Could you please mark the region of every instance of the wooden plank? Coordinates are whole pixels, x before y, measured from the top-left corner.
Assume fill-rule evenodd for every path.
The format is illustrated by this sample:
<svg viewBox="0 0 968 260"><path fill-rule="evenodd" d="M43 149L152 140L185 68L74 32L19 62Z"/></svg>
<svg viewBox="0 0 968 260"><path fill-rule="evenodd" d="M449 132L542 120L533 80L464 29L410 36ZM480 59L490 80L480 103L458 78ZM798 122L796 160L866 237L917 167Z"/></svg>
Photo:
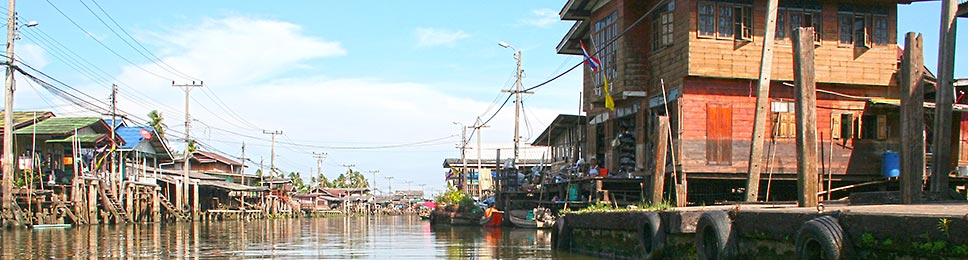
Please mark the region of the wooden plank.
<svg viewBox="0 0 968 260"><path fill-rule="evenodd" d="M923 78L923 43L922 36L913 32L907 32L905 39L905 45L900 74L901 80L900 85L901 95L900 120L901 134L900 169L901 173L900 180L902 204L910 204L916 202L922 190L922 185L925 168L924 128L925 124L923 106L924 99Z"/></svg>
<svg viewBox="0 0 968 260"><path fill-rule="evenodd" d="M760 177L763 166L763 145L767 122L767 114L769 111L769 98L772 67L774 42L776 27L776 23L778 0L769 0L767 6L767 21L763 38L764 42L762 48L762 52L759 77L757 88L756 110L754 118L753 136L751 143L749 160L746 197L746 201L753 202L758 200L758 196Z"/></svg>
<svg viewBox="0 0 968 260"><path fill-rule="evenodd" d="M798 199L798 207L816 207L818 203L818 185L816 115L816 89L814 61L815 56L814 47L814 29L800 27L793 33L794 45L794 63L795 101L797 138L797 170L798 178L797 185L799 190Z"/></svg>
<svg viewBox="0 0 968 260"><path fill-rule="evenodd" d="M669 143L670 122L668 116L659 116L658 121L658 132L656 135L656 151L654 160L655 162L655 167L653 172L649 189L650 190L651 198L650 202L654 204L658 204L662 202L663 198L665 179L665 169Z"/></svg>
<svg viewBox="0 0 968 260"><path fill-rule="evenodd" d="M946 144L951 143L952 123L952 108L954 95L953 81L956 32L955 28L955 15L957 8L957 0L942 0L942 8L941 37L938 58L938 64L936 104L934 127L932 172L930 180L930 190L934 192L944 191L948 189L948 176L951 170L951 161L952 147Z"/></svg>

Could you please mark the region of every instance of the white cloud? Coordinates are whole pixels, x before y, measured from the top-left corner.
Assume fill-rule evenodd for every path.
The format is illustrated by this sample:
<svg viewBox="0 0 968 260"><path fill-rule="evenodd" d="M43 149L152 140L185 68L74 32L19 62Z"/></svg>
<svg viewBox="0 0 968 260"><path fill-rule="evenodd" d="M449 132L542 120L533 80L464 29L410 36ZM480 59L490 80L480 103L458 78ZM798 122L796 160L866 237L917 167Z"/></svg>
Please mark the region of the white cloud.
<svg viewBox="0 0 968 260"><path fill-rule="evenodd" d="M417 28L416 31L417 41L417 45L421 47L448 46L452 46L459 40L470 37L470 35L460 30L452 30L432 28Z"/></svg>
<svg viewBox="0 0 968 260"><path fill-rule="evenodd" d="M529 25L542 28L546 28L558 22L561 22L558 12L551 9L545 9L540 9L532 10L532 14L535 16L522 20L523 23Z"/></svg>
<svg viewBox="0 0 968 260"><path fill-rule="evenodd" d="M25 63L41 71L48 63L45 54L45 50L41 47L37 45L29 43L24 44L20 44L16 45L18 59L22 59Z"/></svg>

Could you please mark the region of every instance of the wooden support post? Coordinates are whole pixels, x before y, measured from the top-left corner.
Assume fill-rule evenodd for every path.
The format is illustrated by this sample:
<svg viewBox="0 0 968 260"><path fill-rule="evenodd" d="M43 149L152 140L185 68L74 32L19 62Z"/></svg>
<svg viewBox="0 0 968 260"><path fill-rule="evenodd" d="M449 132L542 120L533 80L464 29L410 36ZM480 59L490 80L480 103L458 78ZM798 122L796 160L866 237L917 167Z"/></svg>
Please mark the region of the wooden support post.
<svg viewBox="0 0 968 260"><path fill-rule="evenodd" d="M948 190L948 176L951 170L952 144L952 107L954 99L954 91L953 87L954 79L954 66L956 31L956 22L957 0L943 0L942 5L937 82L935 119L934 124L932 173L930 179L930 191L937 192Z"/></svg>
<svg viewBox="0 0 968 260"><path fill-rule="evenodd" d="M818 205L818 169L817 164L818 160L816 124L816 94L814 57L815 59L814 44L814 28L810 27L806 28L800 27L793 32L794 52L794 82L796 134L797 164L798 207L814 207Z"/></svg>
<svg viewBox="0 0 968 260"><path fill-rule="evenodd" d="M761 64L757 89L756 108L754 118L754 123L749 160L746 196L746 201L751 202L757 201L759 188L760 176L763 166L763 145L769 109L769 100L774 41L774 36L776 29L776 23L778 0L769 0L767 6L767 19L761 58Z"/></svg>
<svg viewBox="0 0 968 260"><path fill-rule="evenodd" d="M196 181L192 187L193 187L193 191L192 210L192 220L198 220L198 216L200 212L200 208L199 189L199 185L197 181Z"/></svg>
<svg viewBox="0 0 968 260"><path fill-rule="evenodd" d="M924 100L923 77L923 45L922 36L913 32L908 32L905 37L905 47L900 69L901 115L901 148L900 155L901 163L900 167L901 173L900 180L902 204L910 204L918 200L923 184L923 177L925 172L924 123L924 113L923 104Z"/></svg>
<svg viewBox="0 0 968 260"><path fill-rule="evenodd" d="M161 192L162 192L160 187L154 187L152 194L151 214L152 218L152 222L160 222L161 220L161 203L160 198Z"/></svg>
<svg viewBox="0 0 968 260"><path fill-rule="evenodd" d="M658 133L656 134L657 142L656 140L655 158L654 156L655 167L653 171L649 189L651 196L650 202L656 205L662 203L664 190L666 158L667 158L670 126L669 117L667 116L658 116Z"/></svg>
<svg viewBox="0 0 968 260"><path fill-rule="evenodd" d="M101 223L97 213L98 209L97 208L99 182L93 179L90 184L87 188L88 188L87 206L88 218L92 224Z"/></svg>

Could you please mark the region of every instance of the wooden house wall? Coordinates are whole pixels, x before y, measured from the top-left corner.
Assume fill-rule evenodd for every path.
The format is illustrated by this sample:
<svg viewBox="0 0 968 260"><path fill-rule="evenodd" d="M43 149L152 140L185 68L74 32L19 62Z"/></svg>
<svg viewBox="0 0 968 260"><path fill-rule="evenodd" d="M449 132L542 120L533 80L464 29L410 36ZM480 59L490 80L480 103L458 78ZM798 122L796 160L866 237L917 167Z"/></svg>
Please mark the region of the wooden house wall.
<svg viewBox="0 0 968 260"><path fill-rule="evenodd" d="M744 178L747 171L749 151L755 107L755 96L751 94L753 81L745 80L705 79L690 78L685 85L686 93L683 98L682 137L682 162L684 171L694 174L716 174L720 177ZM873 105L863 100L848 99L827 94L817 94L817 136L823 136L824 166L831 169L837 179L849 172L851 176L847 179L861 179L879 175L882 155L886 150L899 151L899 111L897 107L886 105ZM849 112L856 121L864 115L883 115L886 120L886 138L857 138L856 133L850 138L834 138L831 155L831 143L832 117ZM778 137L768 134L765 141L764 160L771 160L769 168L781 178L792 178L796 172L796 150L794 137ZM712 136L721 131L728 131L730 151L726 162L709 160L710 153L718 139ZM725 126L711 124L709 107L726 107L731 119L725 124L729 129L709 130ZM774 83L771 89L771 99L793 102L792 88ZM822 85L827 89L839 89L844 86ZM774 129L774 123L771 119L767 129ZM881 87L874 86L866 88L876 89ZM712 113L723 113L722 109ZM776 139L776 146L771 144Z"/></svg>
<svg viewBox="0 0 968 260"><path fill-rule="evenodd" d="M888 44L884 46L873 46L869 49L839 44L838 12L839 7L837 2L823 2L822 7L822 43L815 48L816 62L816 82L821 83L837 83L888 86L896 84L892 76L897 67L896 26L897 9L895 3L885 2L878 6L888 9ZM694 76L754 79L758 78L763 39L765 32L766 0L753 0L753 42L745 42L723 39L702 38L698 36L697 27L697 1L679 1L684 3L678 7L688 8L689 16L688 74ZM791 40L776 40L774 52L772 74L773 80L785 80L792 81L793 62Z"/></svg>

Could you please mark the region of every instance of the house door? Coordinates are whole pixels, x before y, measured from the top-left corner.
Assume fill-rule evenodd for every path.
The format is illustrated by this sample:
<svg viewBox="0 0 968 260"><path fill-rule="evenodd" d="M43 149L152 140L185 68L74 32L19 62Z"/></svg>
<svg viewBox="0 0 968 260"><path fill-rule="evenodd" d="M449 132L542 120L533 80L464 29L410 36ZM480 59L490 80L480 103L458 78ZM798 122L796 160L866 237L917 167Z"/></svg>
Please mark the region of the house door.
<svg viewBox="0 0 968 260"><path fill-rule="evenodd" d="M706 154L707 164L712 165L731 165L732 147L732 109L731 105L719 104L707 104L707 118Z"/></svg>

